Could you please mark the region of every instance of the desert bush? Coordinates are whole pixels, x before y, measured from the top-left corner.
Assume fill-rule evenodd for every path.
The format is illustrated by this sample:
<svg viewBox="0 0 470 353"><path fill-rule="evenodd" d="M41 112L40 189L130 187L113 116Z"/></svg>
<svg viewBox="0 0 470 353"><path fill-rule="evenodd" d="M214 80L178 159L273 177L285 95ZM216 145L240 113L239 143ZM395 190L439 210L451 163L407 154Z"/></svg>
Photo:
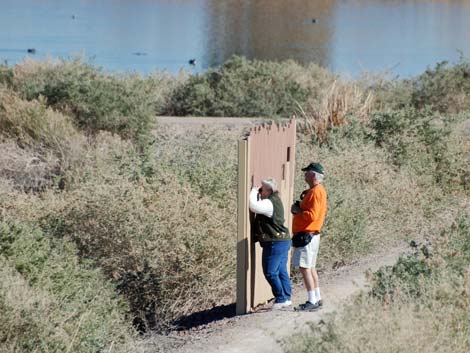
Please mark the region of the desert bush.
<svg viewBox="0 0 470 353"><path fill-rule="evenodd" d="M32 148L20 148L16 142L11 140L0 142L0 149L2 152L0 155L0 178L3 178L2 182L10 181L17 189L25 191L38 191L43 190L54 184L58 184L56 178L59 178L59 161L53 154L41 155Z"/></svg>
<svg viewBox="0 0 470 353"><path fill-rule="evenodd" d="M12 87L15 91L19 92L24 99L31 100L44 96L46 104L72 117L77 126L84 129L88 132L95 132L99 130L104 130L116 133L126 138L138 139L139 137L148 133L150 121L155 112L155 88L159 81L154 78L144 79L137 75L119 75L106 73L100 68L84 62L80 59L73 60L48 61L40 62L27 60L15 66Z"/></svg>
<svg viewBox="0 0 470 353"><path fill-rule="evenodd" d="M459 62L452 66L448 66L448 62L444 61L437 64L434 69L428 69L422 74L412 80L412 86L411 105L419 109L431 104L435 109L441 112L455 113L470 108L470 62L462 57Z"/></svg>
<svg viewBox="0 0 470 353"><path fill-rule="evenodd" d="M153 101L152 105L154 111L154 115L165 115L169 100L176 90L178 89L188 81L190 74L185 71L181 71L176 74L171 74L166 72L156 71L141 79L145 80L151 89L150 93Z"/></svg>
<svg viewBox="0 0 470 353"><path fill-rule="evenodd" d="M160 166L156 160L149 175L142 166L138 149L130 142L102 133L94 151L89 152L87 165L71 175L68 192L51 206L48 201L35 213L40 214L45 232L70 239L77 245L81 258L90 259L105 272L106 276L116 284L118 290L130 304L135 325L141 328L150 327L162 330L171 326L172 320L195 311L210 308L214 305L229 301L234 290L235 244L235 231L236 225L233 211L229 212L208 196L203 196L199 190L188 182Z"/></svg>
<svg viewBox="0 0 470 353"><path fill-rule="evenodd" d="M16 94L7 89L0 89L0 143L2 147L2 153L0 157L0 175L14 181L18 188L25 190L40 190L53 184L57 185L64 171L79 165L83 156L87 141L83 135L76 130L69 118L47 107L43 100L35 101L25 101Z"/></svg>
<svg viewBox="0 0 470 353"><path fill-rule="evenodd" d="M218 131L214 128L207 127L190 134L160 127L156 137L158 142L152 156L158 166L156 168L160 170L165 170L175 175L180 181L189 183L194 191L201 195L215 200L222 208L235 209L237 182L237 144L238 136L231 132Z"/></svg>
<svg viewBox="0 0 470 353"><path fill-rule="evenodd" d="M2 315L0 322L0 352L56 352L60 351L87 352L100 352L114 347L118 352L123 345L133 340L134 335L133 330L124 318L127 310L125 303L116 296L114 288L105 280L99 270L91 268L89 260L77 261L75 245L67 241L50 238L35 226L20 222L9 217L2 217L0 224L0 311Z"/></svg>
<svg viewBox="0 0 470 353"><path fill-rule="evenodd" d="M294 62L279 63L254 60L250 61L245 58L234 56L219 67L197 75L191 76L187 82L176 90L170 98L166 114L180 116L192 115L197 116L236 116L243 117L266 116L289 116L296 111L298 103L302 104L307 100L309 91L296 81L289 66L297 66Z"/></svg>
<svg viewBox="0 0 470 353"><path fill-rule="evenodd" d="M469 330L470 286L468 266L470 259L470 244L468 234L470 227L468 207L455 220L451 227L440 234L430 236L430 244L412 244L415 250L413 254L404 256L393 266L383 268L372 275L372 289L370 293L362 293L339 313L329 316L325 325L311 325L310 334L297 335L285 342L285 352L349 352L353 351L370 352L387 352L391 351L410 352L466 352L470 347Z"/></svg>
<svg viewBox="0 0 470 353"><path fill-rule="evenodd" d="M395 76L391 76L391 74L374 74L366 73L353 82L360 86L365 92L371 92L374 96L372 110L380 111L387 110L398 110L410 107L412 94L412 79L405 79Z"/></svg>
<svg viewBox="0 0 470 353"><path fill-rule="evenodd" d="M123 181L116 185L86 185L68 194L65 206L43 220L44 226L57 236L70 237L76 243L82 258L92 259L116 284L119 291L129 302L136 324L162 329L179 316L211 307L225 298L233 291L234 245L235 241L233 237L235 225L231 216L218 210L216 205L192 192L189 187L175 182L173 176L169 175L154 184L139 183L139 185Z"/></svg>
<svg viewBox="0 0 470 353"><path fill-rule="evenodd" d="M68 159L80 158L73 154L73 148L79 148L84 139L76 130L72 124L69 118L47 107L44 100L34 101L26 101L18 97L18 95L5 89L0 89L0 134L5 137L14 138L20 146L24 146L35 147L40 150L53 152L58 157L67 165Z"/></svg>
<svg viewBox="0 0 470 353"><path fill-rule="evenodd" d="M445 276L465 276L470 259L470 240L468 236L470 228L470 215L464 214L455 220L449 229L429 238L428 242L421 244L413 240L410 245L414 250L412 254L401 256L395 265L382 268L373 275L371 295L382 300L393 300L398 296L404 295L408 298L419 298L426 295L426 288L423 283L433 284L441 282Z"/></svg>
<svg viewBox="0 0 470 353"><path fill-rule="evenodd" d="M416 157L424 159L421 164L434 163L436 168L436 176L439 176L439 169L447 167L445 157L447 151L446 138L450 132L443 122L441 118L430 109L417 110L412 108L396 111L377 112L372 115L370 125L371 129L370 138L376 143L378 147L384 148L390 151L391 159L392 163L398 166L411 162L414 163L419 162Z"/></svg>
<svg viewBox="0 0 470 353"><path fill-rule="evenodd" d="M377 112L372 115L368 137L380 147L386 149L389 153L389 160L398 167L406 166L411 169L419 176L422 183L435 183L447 190L466 190L468 181L469 169L465 166L469 150L468 143L468 138L463 137L459 131L462 127L468 131L466 114L459 116L439 116L429 108L419 110L409 108L404 110L383 112Z"/></svg>

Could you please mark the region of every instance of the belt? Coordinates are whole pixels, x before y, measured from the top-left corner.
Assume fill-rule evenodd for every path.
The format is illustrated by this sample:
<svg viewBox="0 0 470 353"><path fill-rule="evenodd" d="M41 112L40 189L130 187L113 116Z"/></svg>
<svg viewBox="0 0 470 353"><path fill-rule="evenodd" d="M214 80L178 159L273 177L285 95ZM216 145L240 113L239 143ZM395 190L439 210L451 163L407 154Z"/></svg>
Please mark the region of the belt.
<svg viewBox="0 0 470 353"><path fill-rule="evenodd" d="M321 233L318 231L314 231L316 232L299 232L294 234L302 233L311 235L313 236L318 235Z"/></svg>

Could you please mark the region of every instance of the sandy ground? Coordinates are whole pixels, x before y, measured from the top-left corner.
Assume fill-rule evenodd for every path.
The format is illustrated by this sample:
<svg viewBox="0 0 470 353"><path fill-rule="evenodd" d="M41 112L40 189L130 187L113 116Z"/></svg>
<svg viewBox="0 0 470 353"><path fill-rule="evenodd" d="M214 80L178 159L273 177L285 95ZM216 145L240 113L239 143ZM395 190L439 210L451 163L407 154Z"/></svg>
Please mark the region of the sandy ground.
<svg viewBox="0 0 470 353"><path fill-rule="evenodd" d="M204 353L223 352L230 353L249 352L270 353L283 352L282 340L297 332L308 329L310 323L318 324L326 322L330 313L336 311L354 295L367 288L366 271L370 270L375 271L381 266L394 264L405 248L395 248L383 253L370 255L358 260L354 263L326 273L320 273L320 284L324 306L320 310L313 312L297 312L292 308L274 311L270 310L272 304L268 303L256 309L253 313L216 320L199 327L194 327L186 331L173 332L168 335L151 335L142 342L146 352ZM190 118L158 117L157 124L170 125L188 131L206 126L216 126L222 129L241 131L245 128L254 126L261 119L221 118ZM293 285L293 307L306 301L306 291L301 284Z"/></svg>

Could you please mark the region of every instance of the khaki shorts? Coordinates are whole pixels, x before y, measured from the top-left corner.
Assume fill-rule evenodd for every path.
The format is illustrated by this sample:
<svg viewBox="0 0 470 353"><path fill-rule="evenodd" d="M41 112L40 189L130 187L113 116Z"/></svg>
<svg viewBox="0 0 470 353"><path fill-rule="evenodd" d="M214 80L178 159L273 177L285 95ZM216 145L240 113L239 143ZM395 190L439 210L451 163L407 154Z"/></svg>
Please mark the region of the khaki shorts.
<svg viewBox="0 0 470 353"><path fill-rule="evenodd" d="M320 234L313 237L310 243L305 246L306 247L294 248L292 258L292 264L294 267L311 268L315 268L319 249L320 239Z"/></svg>

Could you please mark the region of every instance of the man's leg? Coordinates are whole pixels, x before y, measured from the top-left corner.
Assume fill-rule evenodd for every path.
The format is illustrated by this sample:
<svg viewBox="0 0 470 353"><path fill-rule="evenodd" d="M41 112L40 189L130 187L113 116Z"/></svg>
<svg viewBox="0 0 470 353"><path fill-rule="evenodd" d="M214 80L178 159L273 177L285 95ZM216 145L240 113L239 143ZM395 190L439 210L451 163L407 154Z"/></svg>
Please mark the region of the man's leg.
<svg viewBox="0 0 470 353"><path fill-rule="evenodd" d="M315 296L315 280L313 274L313 272L311 268L300 268L304 281L304 284L306 288L308 294L308 298L307 301L313 304L314 304L318 301L317 300Z"/></svg>
<svg viewBox="0 0 470 353"><path fill-rule="evenodd" d="M300 268L304 281L305 286L308 293L308 298L307 303L300 306L300 310L304 310L306 308L315 309L319 300L319 296L318 281L318 275L315 269L316 262L319 246L319 236L315 236L309 244L305 248L303 263L308 265Z"/></svg>
<svg viewBox="0 0 470 353"><path fill-rule="evenodd" d="M315 268L311 268L311 273L313 281L313 287L314 289L319 287L318 273L317 272Z"/></svg>
<svg viewBox="0 0 470 353"><path fill-rule="evenodd" d="M282 284L279 277L279 272L281 260L281 254L279 251L277 242L270 242L263 246L262 260L263 270L265 277L271 287L276 303L283 302L287 300L284 296Z"/></svg>
<svg viewBox="0 0 470 353"><path fill-rule="evenodd" d="M311 268L300 267L300 271L303 277L305 287L306 287L308 295L308 299L306 303L299 305L295 310L306 311L312 311L318 309L317 301L315 297L314 284L314 280Z"/></svg>
<svg viewBox="0 0 470 353"><path fill-rule="evenodd" d="M319 287L319 283L318 274L315 268L313 268L311 269L314 285L314 290L313 288L315 295L315 301L322 305L321 298L320 290Z"/></svg>
<svg viewBox="0 0 470 353"><path fill-rule="evenodd" d="M314 248L314 252L313 250L314 255L312 263L312 267L311 270L314 283L314 288L315 302L319 304L321 306L322 304L320 292L318 274L316 270L316 263L319 250L320 240L320 235L316 235L312 240L312 241Z"/></svg>
<svg viewBox="0 0 470 353"><path fill-rule="evenodd" d="M300 267L300 271L302 275L304 283L305 286L307 291L313 291L315 287L314 284L315 283L314 280L312 272L310 268L306 268Z"/></svg>
<svg viewBox="0 0 470 353"><path fill-rule="evenodd" d="M291 284L289 274L287 269L287 265L289 254L290 247L291 245L290 241L283 241L279 244L282 248L282 254L280 259L279 278L281 282L283 290L283 294L287 301L291 301Z"/></svg>

